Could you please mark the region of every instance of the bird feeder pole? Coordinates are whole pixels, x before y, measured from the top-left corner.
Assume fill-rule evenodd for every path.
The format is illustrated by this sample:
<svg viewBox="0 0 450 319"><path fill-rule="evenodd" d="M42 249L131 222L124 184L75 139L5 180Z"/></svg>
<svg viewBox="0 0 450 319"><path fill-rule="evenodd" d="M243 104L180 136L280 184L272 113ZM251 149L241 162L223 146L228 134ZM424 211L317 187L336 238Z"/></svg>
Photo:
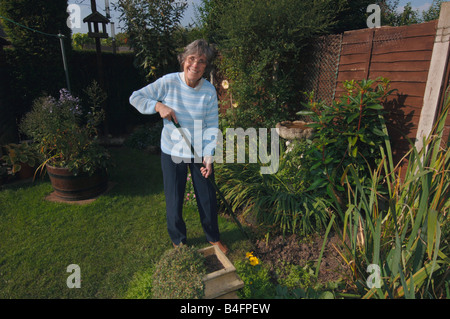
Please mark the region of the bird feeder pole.
<svg viewBox="0 0 450 319"><path fill-rule="evenodd" d="M67 88L69 92L71 92L71 88L69 78L67 62L65 51L64 43L63 38L65 37L63 34L59 33L58 36L60 43L62 55L63 62L66 79L67 84Z"/></svg>

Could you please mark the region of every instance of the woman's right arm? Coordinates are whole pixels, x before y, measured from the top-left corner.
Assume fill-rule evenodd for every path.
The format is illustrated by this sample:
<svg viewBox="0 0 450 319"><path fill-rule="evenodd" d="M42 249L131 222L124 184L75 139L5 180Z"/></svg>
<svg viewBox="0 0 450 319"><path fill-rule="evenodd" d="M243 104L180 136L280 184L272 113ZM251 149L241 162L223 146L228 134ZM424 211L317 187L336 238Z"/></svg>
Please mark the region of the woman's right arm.
<svg viewBox="0 0 450 319"><path fill-rule="evenodd" d="M160 114L161 118L166 119L170 121L173 119L176 122L174 123L178 123L174 110L166 105L160 102L157 102L155 106L155 110Z"/></svg>
<svg viewBox="0 0 450 319"><path fill-rule="evenodd" d="M165 91L163 81L162 79L158 79L158 80L139 90L133 92L129 99L130 104L136 108L141 114L152 114L159 113L161 117L166 119L170 121L173 118L175 122L177 122L174 110L159 101L164 99L165 95Z"/></svg>
<svg viewBox="0 0 450 319"><path fill-rule="evenodd" d="M156 113L155 107L158 100L158 91L156 86L160 86L155 82L148 85L139 90L133 92L129 99L130 104L136 108L141 114L152 114Z"/></svg>

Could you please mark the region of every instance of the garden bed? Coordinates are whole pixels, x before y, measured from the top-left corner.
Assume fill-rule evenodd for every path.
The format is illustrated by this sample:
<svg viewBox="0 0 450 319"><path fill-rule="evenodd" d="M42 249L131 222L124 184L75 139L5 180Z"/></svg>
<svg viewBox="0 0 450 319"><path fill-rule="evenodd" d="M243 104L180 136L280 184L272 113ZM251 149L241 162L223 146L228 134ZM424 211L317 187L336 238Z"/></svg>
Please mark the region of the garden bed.
<svg viewBox="0 0 450 319"><path fill-rule="evenodd" d="M291 235L287 237L280 235L272 239L267 243L264 239L257 240L255 245L256 249L254 253L262 262L270 267L270 271L274 273L276 269L287 263L304 267L309 264L314 270L323 244L323 236L317 234L306 237L301 237L297 235ZM318 283L333 282L348 278L352 275L349 268L336 249L342 246L339 237L333 233L330 233L322 256L318 277Z"/></svg>

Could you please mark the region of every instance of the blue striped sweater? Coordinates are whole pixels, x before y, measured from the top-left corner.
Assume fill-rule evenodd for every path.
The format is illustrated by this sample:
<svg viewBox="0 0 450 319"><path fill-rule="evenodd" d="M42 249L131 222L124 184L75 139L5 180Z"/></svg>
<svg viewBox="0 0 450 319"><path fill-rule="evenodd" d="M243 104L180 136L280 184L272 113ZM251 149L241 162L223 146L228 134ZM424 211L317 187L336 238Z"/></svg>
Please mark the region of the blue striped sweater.
<svg viewBox="0 0 450 319"><path fill-rule="evenodd" d="M184 74L178 72L165 75L154 82L137 91L133 92L129 100L130 104L136 108L141 114L156 114L155 106L158 101L168 106L174 110L178 122L188 137L191 138L191 142L199 156L210 156L214 155L218 131L218 105L217 94L215 88L211 83L204 79L194 88L187 85L184 81ZM194 158L193 154L172 122L164 119L164 125L161 136L161 151L169 155L186 158Z"/></svg>

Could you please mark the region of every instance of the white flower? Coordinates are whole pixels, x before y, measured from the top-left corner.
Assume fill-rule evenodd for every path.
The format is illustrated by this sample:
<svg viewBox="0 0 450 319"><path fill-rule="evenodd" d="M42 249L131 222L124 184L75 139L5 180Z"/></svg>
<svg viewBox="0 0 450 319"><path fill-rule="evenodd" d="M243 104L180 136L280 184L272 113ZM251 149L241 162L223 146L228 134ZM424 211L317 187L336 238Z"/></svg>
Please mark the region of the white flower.
<svg viewBox="0 0 450 319"><path fill-rule="evenodd" d="M223 80L222 82L222 86L224 89L228 89L229 87L229 82L227 80Z"/></svg>

